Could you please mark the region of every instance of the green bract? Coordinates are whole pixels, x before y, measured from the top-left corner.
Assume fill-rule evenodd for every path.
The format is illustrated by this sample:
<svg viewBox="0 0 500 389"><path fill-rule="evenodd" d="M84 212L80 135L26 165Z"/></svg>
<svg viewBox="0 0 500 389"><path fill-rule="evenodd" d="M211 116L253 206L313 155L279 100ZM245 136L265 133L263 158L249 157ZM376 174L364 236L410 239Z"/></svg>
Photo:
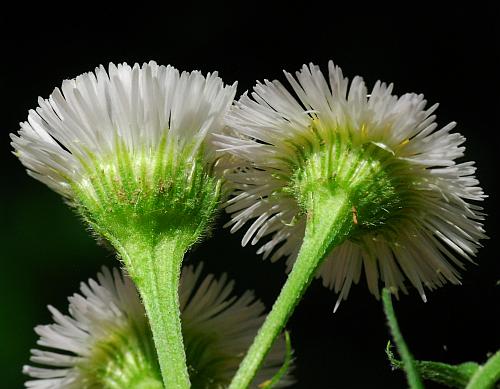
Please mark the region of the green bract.
<svg viewBox="0 0 500 389"><path fill-rule="evenodd" d="M143 246L150 246L151 250L167 241L175 241L186 250L208 230L218 207L221 195L221 180L214 176L211 168L204 163L201 151L196 157L191 158L192 148L188 146L182 147L176 141L168 143L164 137L156 150L144 150L131 155L122 143L116 147L116 153L103 160L94 159L92 165L86 165L87 174L84 181L71 183L75 195L73 202L85 220L102 236L112 243L122 256L133 279L138 283L143 277L141 263L133 263L144 259L129 255L129 251L141 250Z"/></svg>
<svg viewBox="0 0 500 389"><path fill-rule="evenodd" d="M411 176L404 175L398 178L397 173L405 163L395 163L391 167L391 154L373 144L356 148L346 142L339 140L321 150L306 157L302 166L297 168L292 179L293 195L304 213L311 209L310 199L319 191L333 194L342 192L347 197L351 207L353 230L350 235L353 238L367 230L371 232L383 232L385 227L388 231L394 228L394 220L402 218L401 211L407 202L404 195L410 195Z"/></svg>

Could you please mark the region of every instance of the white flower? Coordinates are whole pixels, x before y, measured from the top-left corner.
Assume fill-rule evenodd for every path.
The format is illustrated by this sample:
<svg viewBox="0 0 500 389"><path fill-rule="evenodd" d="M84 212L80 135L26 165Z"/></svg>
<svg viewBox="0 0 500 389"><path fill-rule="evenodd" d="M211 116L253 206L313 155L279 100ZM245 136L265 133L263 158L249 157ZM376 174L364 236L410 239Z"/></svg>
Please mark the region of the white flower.
<svg viewBox="0 0 500 389"><path fill-rule="evenodd" d="M64 196L69 204L73 206L99 239L107 241L117 252L129 274L139 287L152 329L165 385L189 386L187 367L184 360L178 315L165 315L171 305L177 313L177 296L167 292L159 299L154 288L177 288L178 278L161 278L160 274L174 262L179 272L184 253L205 234L213 220L221 201L223 180L215 171L220 165L212 144L213 132L223 130L225 113L230 108L237 84L227 87L215 73L204 76L198 71L179 73L175 68L150 62L141 66L109 65L108 72L102 67L63 83L61 89L56 88L48 100L39 99L39 108L29 113L28 122L22 123L19 134L11 136L14 150L30 174ZM167 374L167 364L176 374ZM161 257L163 261L155 260L155 256Z"/></svg>
<svg viewBox="0 0 500 389"><path fill-rule="evenodd" d="M136 368L137 373L156 378L161 382L161 378L158 374L154 351L146 317L134 285L128 278L124 278L116 268L112 274L107 268L103 268L102 273L98 273L96 281L92 279L80 286L81 294L75 294L69 298L69 315L64 315L52 306L48 307L53 316L55 324L36 326L35 331L40 337L37 344L52 351L32 349L31 361L44 367L24 366L23 372L36 380L26 382L26 387L41 388L62 388L105 387L102 382L107 371L114 371L117 379L120 375L132 375L136 372L122 372L123 368L129 369ZM137 363L121 363L120 358L127 353Z"/></svg>
<svg viewBox="0 0 500 389"><path fill-rule="evenodd" d="M23 372L35 380L26 382L26 387L42 389L54 388L125 388L133 382L149 388L163 388L153 342L144 310L134 284L115 269L112 273L104 267L96 281L91 279L80 286L81 294L75 294L69 298L69 315L64 315L49 305L55 324L36 326L35 330L40 337L38 344L51 351L32 349L31 361L43 367L25 366ZM181 278L180 297L185 345L192 384L209 384L211 388L224 387L233 376L243 355L263 320L264 305L248 291L239 297L232 295L234 283L224 275L218 279L211 275L201 279L202 264L195 269L190 266L184 268ZM285 350L283 339L272 350L255 382L260 383L273 376L283 362ZM286 376L279 385L284 386L292 381Z"/></svg>
<svg viewBox="0 0 500 389"><path fill-rule="evenodd" d="M481 208L469 201L479 201L485 197L475 178L473 162L454 162L464 155L464 136L450 132L456 125L451 123L438 130L434 114L437 104L427 108L423 95L405 94L399 98L392 94L392 86L378 81L369 93L361 77L355 77L350 84L340 69L330 62L328 82L316 65L304 66L295 76L285 73L297 99L279 81L258 83L251 96L243 95L228 115L228 124L233 132L217 135L219 150L234 154L236 167L226 175L234 188L234 197L228 201L226 210L232 214L232 233L248 222L250 226L243 237L242 244L255 244L267 235L272 237L257 251L274 260L282 256L289 256L289 267L293 264L304 235L307 210L302 205L296 182L308 163L317 163L329 171L321 180L353 186L363 182L366 188L378 182L372 175L382 171L395 189L399 204L387 215L378 217L376 228L365 221L353 202L352 217L358 233L332 250L319 270L324 285L340 292L339 301L346 298L352 283L358 283L363 268L372 294L379 295L378 278L387 286L407 291L403 280L407 277L425 300L424 286L432 289L446 282L459 283L457 268L463 267L459 257L471 260L479 246L478 240L484 238ZM383 213L385 204L374 204L372 208ZM363 196L378 192L376 187L364 192Z"/></svg>
<svg viewBox="0 0 500 389"><path fill-rule="evenodd" d="M90 179L101 170L110 170L125 181L124 167L131 169L140 176L141 160L152 159L151 163L159 163L156 153L162 145L164 151L170 147L180 149L189 148L185 160L194 159L203 151L208 164L213 163L213 151L206 139L223 125L223 118L233 99L236 85L226 87L215 72L204 77L199 71L181 73L171 66L158 66L154 61L140 66L136 63L132 68L126 64L115 65L111 63L107 72L102 66L91 72L80 75L76 79L63 81L61 89L56 88L47 100L39 98L39 107L29 112L28 121L21 124L19 135L11 135L16 153L31 175L70 200L74 199L78 190L97 191ZM146 177L152 176L155 170L151 168Z"/></svg>

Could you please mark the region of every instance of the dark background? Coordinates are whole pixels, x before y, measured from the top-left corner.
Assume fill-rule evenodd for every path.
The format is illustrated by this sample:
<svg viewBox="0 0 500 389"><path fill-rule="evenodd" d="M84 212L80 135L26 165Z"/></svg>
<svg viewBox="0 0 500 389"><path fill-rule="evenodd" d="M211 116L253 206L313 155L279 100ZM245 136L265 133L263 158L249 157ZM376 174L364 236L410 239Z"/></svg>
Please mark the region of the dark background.
<svg viewBox="0 0 500 389"><path fill-rule="evenodd" d="M26 120L28 109L37 107L37 96L47 97L61 81L109 62L143 62L151 59L185 70L219 71L227 84L239 80L238 95L252 87L255 79L284 79L280 70L296 71L304 63L312 61L326 69L327 61L332 58L348 76L362 75L370 86L378 79L395 83L395 93L423 92L431 104L439 100L438 119L441 126L453 120L459 122L457 129L467 137L467 160L477 160L477 175L490 198L483 204L488 214L486 229L491 239L485 242L477 258L478 266L468 264L461 286L448 286L428 294L429 303L423 303L414 290L395 305L405 338L416 357L455 363L471 360L482 361L500 346L499 287L498 228L498 193L496 187L499 152L499 12L492 7L456 7L438 13L435 9L409 6L403 9L364 9L361 3L347 11L332 2L329 8L308 2L294 8L236 2L199 7L186 2L184 6L162 10L153 7L140 11L133 8L125 15L99 4L58 14L34 9L3 13L0 20L2 61L0 78L2 166L0 268L0 362L2 388L20 388L24 379L20 371L35 343L34 325L52 322L45 305L51 304L65 311L66 297L77 291L79 282L95 275L101 265L116 266L114 256L94 243L79 220L54 192L26 175L20 163L10 153L8 133L18 130L18 122ZM369 294L363 279L336 314L331 313L337 296L315 281L289 323L296 359L297 388L405 388L404 375L390 370L383 351L389 337L380 303ZM229 217L222 213L212 238L199 245L188 259L205 260L206 270L220 275L224 271L237 281L237 290L252 289L270 307L285 279L283 261L273 264L256 256L253 247L240 248L241 232L233 236L221 227Z"/></svg>

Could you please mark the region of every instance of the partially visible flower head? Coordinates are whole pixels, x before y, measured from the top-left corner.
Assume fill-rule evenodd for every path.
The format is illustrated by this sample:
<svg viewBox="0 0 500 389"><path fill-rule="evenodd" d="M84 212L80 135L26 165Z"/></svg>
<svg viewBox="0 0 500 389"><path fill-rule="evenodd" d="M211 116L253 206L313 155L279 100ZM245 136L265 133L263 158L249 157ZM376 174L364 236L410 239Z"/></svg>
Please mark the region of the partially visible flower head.
<svg viewBox="0 0 500 389"><path fill-rule="evenodd" d="M104 267L96 281L91 279L86 283L81 284L81 294L76 294L69 298L69 315L65 315L49 305L55 324L36 326L35 330L40 337L38 344L48 350L32 349L31 361L42 367L26 366L22 370L34 380L26 382L26 387L41 389L56 388L130 388L134 387L159 388L163 386L152 337L144 310L134 284L117 270L110 271ZM224 275L218 279L211 275L201 278L202 264L196 267L185 267L181 275L180 298L185 346L192 387L222 388L226 386L234 374L242 357L263 320L264 305L249 291L238 297L232 294L234 283ZM273 376L283 362L285 350L282 340L273 348L256 380L258 384ZM286 377L279 383L284 386L291 381Z"/></svg>
<svg viewBox="0 0 500 389"><path fill-rule="evenodd" d="M55 324L36 326L35 331L40 337L37 344L45 349L31 349L31 361L41 366L24 366L23 372L36 380L26 382L26 387L37 388L57 388L112 387L111 383L125 387L131 382L149 380L152 388L163 387L149 328L145 313L133 283L116 269L112 272L103 267L102 272L97 274L97 280L90 279L87 283L81 283L80 293L69 297L69 315L65 315L49 305Z"/></svg>
<svg viewBox="0 0 500 389"><path fill-rule="evenodd" d="M356 76L351 82L343 76L341 69L330 62L328 80L316 65L305 66L294 76L284 72L296 96L292 95L279 81L258 83L251 96L243 95L228 115L228 124L232 132L218 135L218 148L235 156L235 167L226 175L234 188L234 196L228 201L226 210L233 215L230 224L233 232L250 223L241 243L254 245L266 236L271 238L257 251L274 260L282 256L289 256L290 267L301 245L310 208L310 200L319 188L346 193L352 206L353 233L345 241L330 252L317 274L323 278L323 284L340 292L339 300L346 298L352 283L358 283L363 268L372 294L379 295L378 278L387 286L406 291L403 279L408 278L425 300L424 286L431 290L445 282L460 283L457 268L463 267L460 257L470 260L480 246L478 240L486 237L482 228L482 208L472 203L485 197L475 178L473 162L454 162L464 155L464 136L452 132L455 122L438 129L434 114L437 104L427 108L423 95L405 94L399 97L392 94L393 86L378 81L369 93L362 78Z"/></svg>

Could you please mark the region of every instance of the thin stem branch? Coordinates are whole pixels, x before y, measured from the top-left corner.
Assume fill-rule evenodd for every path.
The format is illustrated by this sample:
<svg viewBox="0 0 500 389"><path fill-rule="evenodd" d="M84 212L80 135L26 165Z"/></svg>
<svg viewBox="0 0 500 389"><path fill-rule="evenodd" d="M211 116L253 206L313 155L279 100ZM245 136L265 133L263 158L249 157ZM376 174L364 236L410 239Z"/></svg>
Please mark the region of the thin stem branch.
<svg viewBox="0 0 500 389"><path fill-rule="evenodd" d="M285 341L286 347L285 360L283 364L277 373L269 380L259 384L259 388L264 389L270 389L277 385L280 381L285 375L288 371L293 360L293 352L291 344L290 336L288 331L285 331Z"/></svg>
<svg viewBox="0 0 500 389"><path fill-rule="evenodd" d="M182 262L186 249L181 239L165 239L153 247L140 247L136 245L131 249L127 250L127 259L125 263L132 261L134 265L134 274L131 275L138 288L146 310L156 348L158 359L165 387L176 389L185 389L190 388L190 384L183 341L178 291Z"/></svg>
<svg viewBox="0 0 500 389"><path fill-rule="evenodd" d="M352 227L352 213L347 194L343 192L333 193L317 193L311 203L311 211L308 218L308 222L303 243L292 270L288 276L287 280L265 321L253 342L228 389L241 389L248 388L274 342L283 329L288 319L313 279L318 268L322 261L334 246L343 241Z"/></svg>
<svg viewBox="0 0 500 389"><path fill-rule="evenodd" d="M391 297L391 293L388 288L384 288L382 295L384 310L392 336L402 359L407 377L408 384L411 389L423 389L424 387L420 377L414 360L401 334L394 310Z"/></svg>

